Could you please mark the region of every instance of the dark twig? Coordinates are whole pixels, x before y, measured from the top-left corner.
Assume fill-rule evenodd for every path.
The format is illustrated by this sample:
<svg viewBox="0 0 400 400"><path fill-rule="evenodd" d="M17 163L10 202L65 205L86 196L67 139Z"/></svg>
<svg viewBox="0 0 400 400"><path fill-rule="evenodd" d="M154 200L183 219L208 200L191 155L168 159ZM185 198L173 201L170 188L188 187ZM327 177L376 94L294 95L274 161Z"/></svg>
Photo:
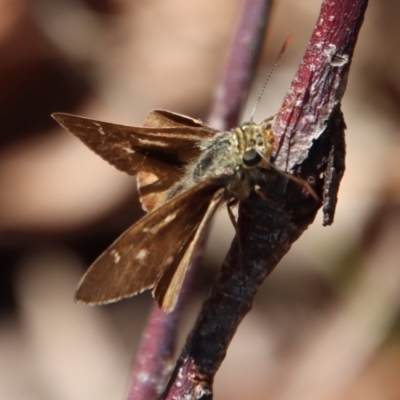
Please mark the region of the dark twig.
<svg viewBox="0 0 400 400"><path fill-rule="evenodd" d="M299 185L270 169L259 183L263 196L254 193L239 206L239 226L243 251L240 256L236 239L232 244L217 281L211 290L194 329L190 335L176 366L165 395L165 399L188 399L211 398L214 376L226 354L227 348L240 322L249 310L258 287L273 269L295 241L314 219L319 206ZM323 200L324 224L332 223L339 183L344 170L344 122L340 107L340 101L345 89L349 68L358 34L367 5L367 0L324 0L319 19L305 56L284 104L289 104L295 95L297 100L277 118L275 129L279 144L275 157L275 166L294 173L309 181Z"/></svg>
<svg viewBox="0 0 400 400"><path fill-rule="evenodd" d="M224 78L216 94L214 103L211 109L208 123L215 128L224 129L237 125L240 117L240 112L247 99L264 36L265 26L270 11L271 0L247 0L244 5L243 12L232 47ZM203 252L204 242L200 247L197 258L187 275L182 292L177 306L173 313L168 314L154 305L146 327L133 371L127 398L129 400L149 400L158 398L160 392L165 386L165 380L168 373L172 354L174 349L179 321L185 294L189 289L191 278L195 271Z"/></svg>

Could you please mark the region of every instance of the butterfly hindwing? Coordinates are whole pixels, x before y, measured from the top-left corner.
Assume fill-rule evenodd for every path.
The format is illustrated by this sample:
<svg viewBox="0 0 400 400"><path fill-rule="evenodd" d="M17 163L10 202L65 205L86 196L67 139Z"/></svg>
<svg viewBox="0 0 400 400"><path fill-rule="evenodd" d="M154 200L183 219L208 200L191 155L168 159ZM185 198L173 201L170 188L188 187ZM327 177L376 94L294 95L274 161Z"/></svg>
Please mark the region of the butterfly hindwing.
<svg viewBox="0 0 400 400"><path fill-rule="evenodd" d="M191 132L202 138L212 138L217 131L204 123L200 120L189 117L185 115L180 114L164 110L153 110L147 114L146 119L143 125L144 127L159 128L186 127L191 128L197 129L188 131Z"/></svg>
<svg viewBox="0 0 400 400"><path fill-rule="evenodd" d="M138 188L143 209L148 212L153 210L166 202L168 194L166 191L181 179L184 173L184 168L177 168L161 176L157 176L150 172L144 171L140 171L137 176ZM179 114L163 110L152 110L147 116L143 127L160 128L170 128L174 127L179 128L185 127L188 135L196 135L200 140L207 139L211 139L217 131L203 123L202 121ZM190 157L200 155L198 154L189 154L186 147L176 151L181 151L189 157L187 161L190 161Z"/></svg>

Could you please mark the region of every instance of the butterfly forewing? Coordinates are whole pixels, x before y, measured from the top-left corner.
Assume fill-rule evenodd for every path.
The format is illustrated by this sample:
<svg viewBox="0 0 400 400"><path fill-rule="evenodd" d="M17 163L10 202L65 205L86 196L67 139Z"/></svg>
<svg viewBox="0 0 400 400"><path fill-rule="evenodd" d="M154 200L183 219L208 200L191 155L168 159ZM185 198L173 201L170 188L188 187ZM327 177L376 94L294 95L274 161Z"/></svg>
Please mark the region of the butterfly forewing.
<svg viewBox="0 0 400 400"><path fill-rule="evenodd" d="M141 171L148 171L158 176L163 176L173 168L180 168L200 154L199 141L210 135L211 129L182 125L178 126L134 127L109 123L90 119L68 114L56 113L52 116L64 127L80 139L91 149L107 161L119 169L129 174L134 175ZM159 120L153 116L160 115L156 112L151 112L147 119L148 125L154 118L156 123L160 124ZM163 121L168 120L163 115Z"/></svg>
<svg viewBox="0 0 400 400"><path fill-rule="evenodd" d="M220 189L224 182L205 181L174 198L164 205L147 215L121 235L93 264L82 278L76 294L76 300L89 304L99 304L113 302L125 297L129 297L156 285L163 276L172 267L179 264L189 247L195 231L201 223L208 211L210 202L214 201L217 193L219 197Z"/></svg>

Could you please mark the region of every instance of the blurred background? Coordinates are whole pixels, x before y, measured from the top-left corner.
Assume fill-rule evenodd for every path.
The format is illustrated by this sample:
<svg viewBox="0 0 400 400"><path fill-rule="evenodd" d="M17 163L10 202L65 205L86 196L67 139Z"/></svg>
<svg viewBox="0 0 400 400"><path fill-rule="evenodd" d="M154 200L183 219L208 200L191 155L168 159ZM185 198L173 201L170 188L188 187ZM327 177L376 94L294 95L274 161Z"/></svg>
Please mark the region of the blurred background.
<svg viewBox="0 0 400 400"><path fill-rule="evenodd" d="M0 0L0 400L41 399L124 399L131 366L152 300L148 293L109 306L91 308L72 303L75 287L86 268L119 234L143 214L138 203L134 179L112 168L50 119L51 112L62 111L122 124L140 125L150 109L161 108L205 119L223 71L243 1L205 0L194 2L182 0ZM258 292L253 309L239 328L215 382L216 399L341 399L400 399L400 317L400 49L400 3L395 0L371 0L356 49L343 106L347 127L347 169L341 186L335 224L323 229L321 214ZM295 38L271 79L255 117L256 122L277 112L295 74L318 16L321 1L279 0L273 8L266 41L251 96L242 118L246 120L277 52L288 35L293 32ZM215 218L203 269L199 273L183 323L180 342L184 341L233 237L233 229L224 211Z"/></svg>

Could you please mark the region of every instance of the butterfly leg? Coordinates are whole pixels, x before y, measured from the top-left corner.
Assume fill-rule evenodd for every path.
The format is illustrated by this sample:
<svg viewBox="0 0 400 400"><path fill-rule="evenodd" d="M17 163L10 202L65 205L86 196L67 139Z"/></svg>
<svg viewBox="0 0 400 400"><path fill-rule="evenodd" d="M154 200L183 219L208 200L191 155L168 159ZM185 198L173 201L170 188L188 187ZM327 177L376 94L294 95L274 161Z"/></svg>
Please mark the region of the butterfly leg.
<svg viewBox="0 0 400 400"><path fill-rule="evenodd" d="M227 204L227 209L229 217L234 228L236 233L236 239L238 244L239 252L241 256L241 264L243 267L243 252L242 243L240 238L240 234L237 222L232 210L232 207L237 203L237 199L231 199Z"/></svg>
<svg viewBox="0 0 400 400"><path fill-rule="evenodd" d="M269 200L261 190L261 189L259 185L255 185L254 188L255 191L264 201L269 202Z"/></svg>
<svg viewBox="0 0 400 400"><path fill-rule="evenodd" d="M304 179L298 177L288 172L279 170L273 167L276 171L277 171L282 175L295 182L304 189L318 202L320 202L320 198L319 197L309 183Z"/></svg>

